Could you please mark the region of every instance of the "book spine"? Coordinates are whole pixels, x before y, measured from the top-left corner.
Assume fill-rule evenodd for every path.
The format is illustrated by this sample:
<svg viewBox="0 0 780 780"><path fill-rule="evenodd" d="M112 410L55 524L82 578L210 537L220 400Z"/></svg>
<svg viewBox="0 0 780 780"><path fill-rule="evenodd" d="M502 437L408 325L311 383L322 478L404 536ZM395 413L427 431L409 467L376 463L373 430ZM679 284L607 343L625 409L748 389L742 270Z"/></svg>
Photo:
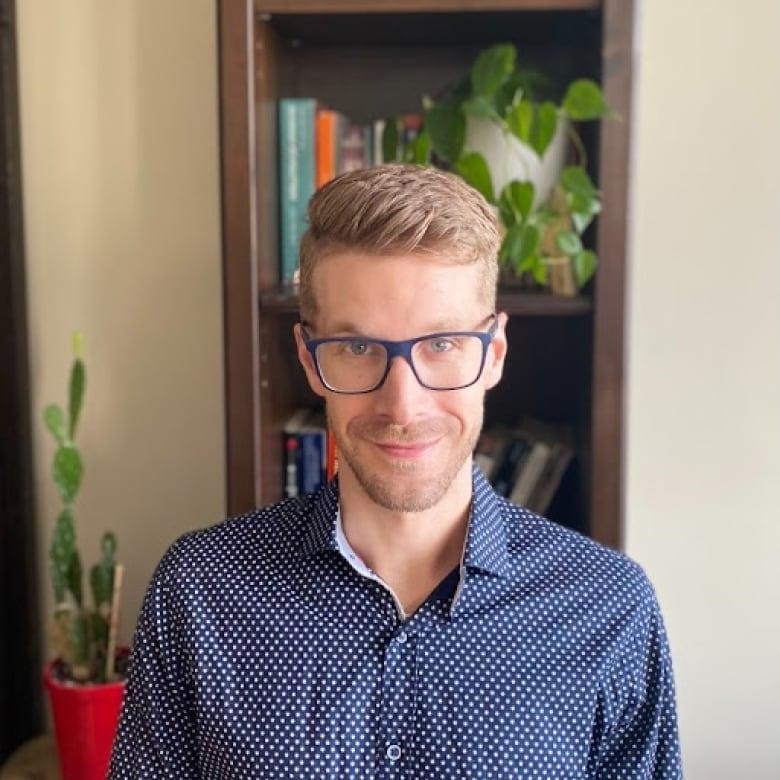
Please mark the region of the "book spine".
<svg viewBox="0 0 780 780"><path fill-rule="evenodd" d="M292 498L299 496L298 475L298 441L295 435L286 436L285 442L286 454L286 468L285 497Z"/></svg>
<svg viewBox="0 0 780 780"><path fill-rule="evenodd" d="M528 447L527 441L522 437L516 437L510 443L503 461L500 466L494 484L494 489L497 494L505 497L509 495L517 473L527 453Z"/></svg>
<svg viewBox="0 0 780 780"><path fill-rule="evenodd" d="M329 429L326 434L326 480L329 481L334 478L338 469L338 455L336 445L335 436L331 430Z"/></svg>
<svg viewBox="0 0 780 780"><path fill-rule="evenodd" d="M298 434L299 455L298 464L298 471L299 489L301 494L312 493L317 491L323 486L325 479L326 445L325 432L321 430L305 430Z"/></svg>
<svg viewBox="0 0 780 780"><path fill-rule="evenodd" d="M310 99L297 99L289 98L280 100L279 108L280 224L280 279L287 284L293 281L298 262L300 239L306 228L308 202L314 190L314 101Z"/></svg>
<svg viewBox="0 0 780 780"><path fill-rule="evenodd" d="M335 157L336 145L336 115L334 111L322 108L316 112L316 185L318 189L336 176L336 161Z"/></svg>

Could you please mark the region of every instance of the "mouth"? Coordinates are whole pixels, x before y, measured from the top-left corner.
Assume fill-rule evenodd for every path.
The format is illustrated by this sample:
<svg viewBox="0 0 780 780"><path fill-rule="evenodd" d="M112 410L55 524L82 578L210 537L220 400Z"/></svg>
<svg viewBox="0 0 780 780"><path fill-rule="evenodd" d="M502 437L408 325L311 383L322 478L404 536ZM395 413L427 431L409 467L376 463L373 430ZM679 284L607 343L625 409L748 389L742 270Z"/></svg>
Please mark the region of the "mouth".
<svg viewBox="0 0 780 780"><path fill-rule="evenodd" d="M374 445L386 456L394 459L409 460L421 459L435 447L439 439L421 442L390 443L374 442Z"/></svg>

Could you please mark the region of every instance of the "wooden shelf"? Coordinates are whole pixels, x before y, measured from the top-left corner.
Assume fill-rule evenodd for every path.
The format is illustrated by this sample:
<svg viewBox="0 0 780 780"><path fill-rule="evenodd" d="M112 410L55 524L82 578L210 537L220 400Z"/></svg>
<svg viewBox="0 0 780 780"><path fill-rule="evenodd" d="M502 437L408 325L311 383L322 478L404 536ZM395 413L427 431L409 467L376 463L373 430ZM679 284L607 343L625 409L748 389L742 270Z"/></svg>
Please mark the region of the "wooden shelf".
<svg viewBox="0 0 780 780"><path fill-rule="evenodd" d="M505 288L498 288L497 309L513 316L558 317L583 316L591 313L593 308L591 299L584 296L566 297L539 293L521 292ZM298 309L298 300L297 289L292 286L284 286L261 292L259 302L261 312L296 313Z"/></svg>
<svg viewBox="0 0 780 780"><path fill-rule="evenodd" d="M549 75L554 90L581 76L600 80L607 101L623 121L582 127L592 174L602 194L602 213L587 240L599 254L599 269L587 296L563 298L500 287L497 307L511 315L504 379L487 396L485 423L511 423L528 415L572 428L576 441L576 468L550 518L582 528L596 540L618 548L622 545L625 278L634 0L219 0L221 145L222 149L228 488L229 512L235 514L281 497L284 465L279 423L299 407L317 404L298 365L290 329L299 308L294 287L279 287L276 102L283 97L311 97L344 113L357 123L418 111L422 94L435 95L462 75L478 52L491 43L513 41L524 65Z"/></svg>
<svg viewBox="0 0 780 780"><path fill-rule="evenodd" d="M521 12L581 10L598 10L601 6L601 0L338 0L324 4L321 0L254 0L255 11L259 14L310 14L323 12L323 5L327 5L327 13L389 13L410 12L414 13L437 12L445 13L506 11Z"/></svg>

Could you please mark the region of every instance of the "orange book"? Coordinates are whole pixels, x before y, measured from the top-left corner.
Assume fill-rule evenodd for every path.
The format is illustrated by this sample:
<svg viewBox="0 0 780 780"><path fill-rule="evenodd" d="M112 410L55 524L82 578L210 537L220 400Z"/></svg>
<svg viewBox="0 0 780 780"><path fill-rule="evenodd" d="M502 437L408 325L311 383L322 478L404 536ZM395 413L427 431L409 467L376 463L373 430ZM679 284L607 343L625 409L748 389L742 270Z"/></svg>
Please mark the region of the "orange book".
<svg viewBox="0 0 780 780"><path fill-rule="evenodd" d="M338 119L337 112L327 109L318 109L316 114L315 151L315 184L318 189L336 176L336 169L337 165L336 154L338 135Z"/></svg>
<svg viewBox="0 0 780 780"><path fill-rule="evenodd" d="M334 477L338 468L338 459L334 433L330 429L327 431L326 446L327 453L326 458L326 480L329 481Z"/></svg>

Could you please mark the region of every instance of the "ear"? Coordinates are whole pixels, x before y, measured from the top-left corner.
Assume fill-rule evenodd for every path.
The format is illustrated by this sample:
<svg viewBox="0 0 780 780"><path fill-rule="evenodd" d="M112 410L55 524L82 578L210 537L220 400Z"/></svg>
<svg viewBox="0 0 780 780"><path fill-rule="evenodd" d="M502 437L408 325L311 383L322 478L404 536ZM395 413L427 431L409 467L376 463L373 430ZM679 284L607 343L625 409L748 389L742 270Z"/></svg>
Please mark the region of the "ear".
<svg viewBox="0 0 780 780"><path fill-rule="evenodd" d="M293 332L296 344L296 349L298 358L305 372L309 384L314 393L322 397L326 396L326 389L320 380L313 359L304 342L304 338L301 325L298 323L293 327Z"/></svg>
<svg viewBox="0 0 780 780"><path fill-rule="evenodd" d="M507 346L506 326L508 319L506 313L500 311L497 315L498 324L493 339L488 348L483 378L486 390L494 387L500 380L502 376L504 363L507 352Z"/></svg>

